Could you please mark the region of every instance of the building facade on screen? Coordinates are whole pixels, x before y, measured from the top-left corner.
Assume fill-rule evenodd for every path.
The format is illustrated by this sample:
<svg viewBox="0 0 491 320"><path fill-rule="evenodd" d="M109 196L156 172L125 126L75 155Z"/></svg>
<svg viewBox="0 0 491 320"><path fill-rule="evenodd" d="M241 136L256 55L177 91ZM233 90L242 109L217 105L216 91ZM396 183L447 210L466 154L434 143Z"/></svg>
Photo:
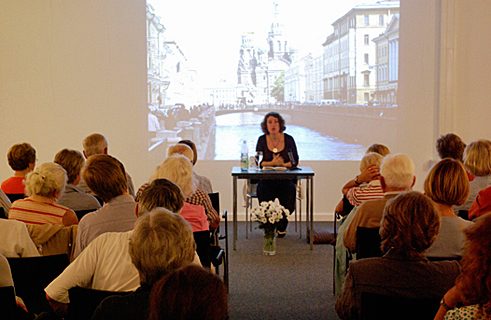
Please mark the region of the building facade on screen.
<svg viewBox="0 0 491 320"><path fill-rule="evenodd" d="M394 16L399 14L399 1L380 1L372 4L363 4L355 6L344 15L332 23L333 31L323 44L324 54L323 95L325 99L337 100L344 104L366 104L373 103L379 97L388 93L377 93L377 89L385 91L389 90L387 83L377 79L377 75L383 75L377 72L377 67L386 68L377 64L384 59L377 57L377 43L384 42L378 38L381 34L385 33ZM399 37L389 33L393 37Z"/></svg>

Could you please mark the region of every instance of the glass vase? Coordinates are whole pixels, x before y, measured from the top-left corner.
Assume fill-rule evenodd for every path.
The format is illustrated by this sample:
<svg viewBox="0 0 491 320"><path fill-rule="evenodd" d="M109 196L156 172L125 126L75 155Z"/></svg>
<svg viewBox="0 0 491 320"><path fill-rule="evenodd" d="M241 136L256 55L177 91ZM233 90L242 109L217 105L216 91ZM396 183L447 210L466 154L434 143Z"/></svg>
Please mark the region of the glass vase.
<svg viewBox="0 0 491 320"><path fill-rule="evenodd" d="M276 253L276 234L273 229L273 231L265 231L263 243L263 254L268 256L275 255Z"/></svg>

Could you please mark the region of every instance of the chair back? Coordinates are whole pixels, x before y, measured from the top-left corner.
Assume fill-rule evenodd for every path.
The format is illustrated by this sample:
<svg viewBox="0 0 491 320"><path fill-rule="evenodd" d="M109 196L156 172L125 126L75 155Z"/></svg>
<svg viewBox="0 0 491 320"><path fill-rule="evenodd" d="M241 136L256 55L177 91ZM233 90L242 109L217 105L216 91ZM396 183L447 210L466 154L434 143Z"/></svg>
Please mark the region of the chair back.
<svg viewBox="0 0 491 320"><path fill-rule="evenodd" d="M75 213L79 221L81 220L83 216L84 216L88 213L96 211L96 209L90 209L86 210L76 210Z"/></svg>
<svg viewBox="0 0 491 320"><path fill-rule="evenodd" d="M356 233L356 259L360 259L372 257L379 257L383 255L380 248L381 243L381 239L379 233L379 228L374 228L358 227Z"/></svg>
<svg viewBox="0 0 491 320"><path fill-rule="evenodd" d="M66 319L71 320L82 320L91 319L92 315L102 300L103 300L107 297L115 295L126 295L132 292L119 292L98 290L87 288L78 287L74 287L69 290L69 298L70 302L68 310L68 315Z"/></svg>
<svg viewBox="0 0 491 320"><path fill-rule="evenodd" d="M210 248L210 253L211 263L215 268L218 275L219 273L219 267L223 262L224 270L223 279L228 291L228 215L226 209L222 214L220 211L219 192L215 192L208 194L212 203L213 208L219 213L224 220L223 229L218 228L214 234L212 234L212 244ZM225 243L225 249L221 248L219 241L224 239Z"/></svg>
<svg viewBox="0 0 491 320"><path fill-rule="evenodd" d="M380 320L389 319L399 319L404 320L409 319L428 320L433 319L439 307L440 298L411 298L394 296L390 296L372 293L363 292L361 295L361 319L376 319Z"/></svg>
<svg viewBox="0 0 491 320"><path fill-rule="evenodd" d="M7 320L15 320L16 301L15 296L15 291L13 286L6 286L4 287L0 287L0 318Z"/></svg>
<svg viewBox="0 0 491 320"><path fill-rule="evenodd" d="M0 207L0 219L8 219L8 218L6 214L5 209L2 207Z"/></svg>
<svg viewBox="0 0 491 320"><path fill-rule="evenodd" d="M16 295L22 298L30 312L35 313L47 312L51 310L45 297L44 288L64 270L69 265L69 257L64 253L59 255L19 258L7 258L10 266L13 280L15 285Z"/></svg>
<svg viewBox="0 0 491 320"><path fill-rule="evenodd" d="M219 193L217 192L213 192L215 193L209 193L208 195L211 201L213 207L218 214L220 214L220 208Z"/></svg>
<svg viewBox="0 0 491 320"><path fill-rule="evenodd" d="M210 256L211 252L210 233L209 231L196 231L198 232L193 232L193 236L196 244L196 251L200 259L202 265L207 268L210 268Z"/></svg>
<svg viewBox="0 0 491 320"><path fill-rule="evenodd" d="M24 194L6 194L6 195L9 199L11 203L12 203L17 200L23 199L27 196Z"/></svg>

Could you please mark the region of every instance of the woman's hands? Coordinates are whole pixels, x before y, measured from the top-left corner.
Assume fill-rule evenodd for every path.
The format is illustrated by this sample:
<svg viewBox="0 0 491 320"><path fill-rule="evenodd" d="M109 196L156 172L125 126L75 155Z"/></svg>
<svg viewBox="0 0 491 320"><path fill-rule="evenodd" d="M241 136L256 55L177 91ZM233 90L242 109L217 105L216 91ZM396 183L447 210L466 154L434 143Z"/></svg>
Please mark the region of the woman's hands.
<svg viewBox="0 0 491 320"><path fill-rule="evenodd" d="M279 154L275 154L274 153L273 158L271 161L263 161L262 164L263 167L267 166L276 167L282 167L291 168L291 166L292 166L290 161L286 162L284 161L283 157Z"/></svg>

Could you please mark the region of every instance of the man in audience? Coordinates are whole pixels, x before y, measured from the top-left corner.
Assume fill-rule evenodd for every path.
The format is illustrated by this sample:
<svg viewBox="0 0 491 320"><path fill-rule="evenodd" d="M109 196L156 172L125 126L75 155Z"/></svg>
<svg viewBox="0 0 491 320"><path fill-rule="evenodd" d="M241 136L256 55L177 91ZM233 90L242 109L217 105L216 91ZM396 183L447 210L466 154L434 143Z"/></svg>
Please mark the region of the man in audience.
<svg viewBox="0 0 491 320"><path fill-rule="evenodd" d="M415 182L415 167L413 161L407 156L403 154L395 154L386 156L382 163L380 180L384 194L384 198L367 201L361 204L351 215L350 221L344 221L347 227L343 238L345 247L355 253L356 245L356 231L358 227L376 228L380 227L380 222L386 202L391 198L402 192L411 190Z"/></svg>
<svg viewBox="0 0 491 320"><path fill-rule="evenodd" d="M83 171L83 177L91 191L93 192L105 202L104 206L96 211L86 214L80 221L77 234L77 239L74 254L75 257L79 255L84 248L94 239L101 234L108 232L121 232L128 231L132 229L136 220L135 213L136 204L132 196L128 194L127 181L123 164L113 157L108 155L94 155L88 158L85 169Z"/></svg>
<svg viewBox="0 0 491 320"><path fill-rule="evenodd" d="M88 159L92 155L104 154L108 155L108 143L105 137L101 134L97 133L93 133L85 138L83 141L83 152L84 156ZM129 194L134 197L135 195L134 186L131 177L126 171L125 173L127 181L128 189ZM79 189L90 193L90 189L87 185L83 179L82 179L78 185Z"/></svg>
<svg viewBox="0 0 491 320"><path fill-rule="evenodd" d="M140 281L137 270L131 262L128 252L128 246L133 230L126 232L107 232L94 239L80 255L54 280L44 289L51 305L56 312L61 315L65 314L69 303L68 290L77 286L109 291L133 291L139 287ZM177 213L183 208L184 200L181 190L173 183L165 179L156 179L143 192L136 211L139 217L157 207L162 207ZM200 265L199 259L195 257L195 264Z"/></svg>
<svg viewBox="0 0 491 320"><path fill-rule="evenodd" d="M7 156L9 165L14 171L14 176L11 177L2 182L1 187L2 191L8 196L11 202L25 197L25 187L24 182L26 175L34 169L36 160L36 151L29 143L22 143L13 145L8 151Z"/></svg>
<svg viewBox="0 0 491 320"><path fill-rule="evenodd" d="M192 263L195 253L195 243L190 226L182 217L162 208L157 208L140 217L137 222L129 244L129 253L132 261L139 273L141 286L133 293L123 296L112 296L103 300L94 313L92 319L118 319L122 320L129 319L147 319L150 293L153 285L162 277L171 272Z"/></svg>
<svg viewBox="0 0 491 320"><path fill-rule="evenodd" d="M85 162L83 155L79 151L75 150L63 149L55 155L54 162L62 166L67 171L67 184L61 197L57 203L70 208L75 211L86 210L92 211L101 207L99 203L95 197L77 188L77 185L80 181L82 168Z"/></svg>

